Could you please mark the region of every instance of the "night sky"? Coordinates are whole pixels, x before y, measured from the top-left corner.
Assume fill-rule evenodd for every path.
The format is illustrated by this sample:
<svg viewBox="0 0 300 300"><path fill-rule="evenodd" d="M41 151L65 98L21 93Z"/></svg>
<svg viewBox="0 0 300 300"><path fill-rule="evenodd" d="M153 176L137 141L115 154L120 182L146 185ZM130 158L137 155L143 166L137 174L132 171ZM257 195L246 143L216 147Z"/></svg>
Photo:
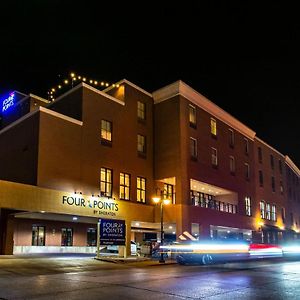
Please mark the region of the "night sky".
<svg viewBox="0 0 300 300"><path fill-rule="evenodd" d="M288 154L296 164L300 167L300 150L298 104L300 97L300 25L299 10L284 1L192 1L174 2L162 1L158 4L148 1L141 1L134 5L129 2L97 1L63 1L32 0L28 1L11 1L7 4L0 3L0 95L5 95L8 91L16 90L46 97L46 92L54 85L61 83L61 78L73 71L94 79L115 82L125 78L150 92L180 79L185 82L257 132L257 136L284 154Z"/></svg>

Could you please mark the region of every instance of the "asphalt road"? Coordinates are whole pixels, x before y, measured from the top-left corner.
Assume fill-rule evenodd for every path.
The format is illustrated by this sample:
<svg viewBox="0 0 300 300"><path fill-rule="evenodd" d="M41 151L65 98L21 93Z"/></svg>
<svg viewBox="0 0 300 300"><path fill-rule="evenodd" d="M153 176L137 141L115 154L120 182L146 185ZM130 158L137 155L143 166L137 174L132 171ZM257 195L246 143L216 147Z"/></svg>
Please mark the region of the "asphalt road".
<svg viewBox="0 0 300 300"><path fill-rule="evenodd" d="M231 299L300 299L300 261L277 259L203 266L196 265L182 266L175 264L160 265L156 262L122 263L116 263L97 261L92 258L51 256L51 257L11 258L0 257L0 299L85 299L145 299L149 300L170 299Z"/></svg>

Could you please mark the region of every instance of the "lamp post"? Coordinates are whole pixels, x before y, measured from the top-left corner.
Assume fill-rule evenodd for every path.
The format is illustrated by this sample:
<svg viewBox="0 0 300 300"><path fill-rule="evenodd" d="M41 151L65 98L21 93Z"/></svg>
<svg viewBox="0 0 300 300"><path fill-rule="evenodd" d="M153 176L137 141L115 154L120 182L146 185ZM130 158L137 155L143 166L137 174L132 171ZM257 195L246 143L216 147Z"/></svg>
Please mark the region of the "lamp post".
<svg viewBox="0 0 300 300"><path fill-rule="evenodd" d="M170 204L171 200L169 199L164 199L163 196L163 191L161 191L161 193L160 197L155 197L153 198L153 202L157 204L160 204L160 226L161 242L161 246L163 246L164 242L164 236L163 219L163 206L166 205ZM161 263L165 263L164 256L163 258L163 253L161 250L161 254L159 262Z"/></svg>

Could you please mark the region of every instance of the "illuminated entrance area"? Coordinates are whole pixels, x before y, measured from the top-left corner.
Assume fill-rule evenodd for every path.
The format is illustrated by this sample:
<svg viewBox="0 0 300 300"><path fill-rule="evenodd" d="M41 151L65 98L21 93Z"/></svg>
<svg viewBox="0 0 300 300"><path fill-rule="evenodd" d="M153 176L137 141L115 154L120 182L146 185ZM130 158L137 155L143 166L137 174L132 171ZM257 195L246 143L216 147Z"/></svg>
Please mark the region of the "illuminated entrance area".
<svg viewBox="0 0 300 300"><path fill-rule="evenodd" d="M235 214L237 213L238 193L228 190L203 182L198 181L191 178L190 183L190 200L192 205L197 206L204 208L216 210L229 213Z"/></svg>

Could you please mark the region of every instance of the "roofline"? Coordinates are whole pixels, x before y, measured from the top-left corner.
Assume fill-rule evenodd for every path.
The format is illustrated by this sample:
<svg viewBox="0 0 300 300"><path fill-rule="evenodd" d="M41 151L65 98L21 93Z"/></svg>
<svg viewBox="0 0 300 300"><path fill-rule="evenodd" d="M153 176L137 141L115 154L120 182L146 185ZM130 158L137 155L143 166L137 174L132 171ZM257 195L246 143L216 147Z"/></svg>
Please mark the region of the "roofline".
<svg viewBox="0 0 300 300"><path fill-rule="evenodd" d="M97 89L83 82L82 82L77 85L63 94L61 95L52 102L48 103L50 104L57 103L55 102L59 101L68 95L74 92L82 87L84 87L111 100L119 104L124 105L126 104L122 101L109 95L104 92Z"/></svg>
<svg viewBox="0 0 300 300"><path fill-rule="evenodd" d="M299 177L300 175L300 171L298 167L296 165L290 158L290 157L286 155L285 158L285 162Z"/></svg>
<svg viewBox="0 0 300 300"><path fill-rule="evenodd" d="M40 97L31 93L30 92L29 97L34 98L40 101L47 103L51 103L52 102L46 99L41 97Z"/></svg>
<svg viewBox="0 0 300 300"><path fill-rule="evenodd" d="M188 85L182 81L179 80L153 92L154 105L155 104L162 102L175 96L180 95L184 97L207 112L221 121L225 123L232 128L238 131L253 141L256 133L237 119L231 115L211 101Z"/></svg>
<svg viewBox="0 0 300 300"><path fill-rule="evenodd" d="M152 98L153 98L153 97L152 93L150 93L146 91L138 86L131 82L126 79L123 79L115 83L115 85L120 84L118 85L125 83L128 85L129 85L143 93ZM112 85L102 91L105 92L105 93L114 88L116 88Z"/></svg>
<svg viewBox="0 0 300 300"><path fill-rule="evenodd" d="M263 144L269 148L273 151L275 152L284 158L287 156L283 154L277 150L261 139L259 137L255 136L255 140L259 140L257 141Z"/></svg>

